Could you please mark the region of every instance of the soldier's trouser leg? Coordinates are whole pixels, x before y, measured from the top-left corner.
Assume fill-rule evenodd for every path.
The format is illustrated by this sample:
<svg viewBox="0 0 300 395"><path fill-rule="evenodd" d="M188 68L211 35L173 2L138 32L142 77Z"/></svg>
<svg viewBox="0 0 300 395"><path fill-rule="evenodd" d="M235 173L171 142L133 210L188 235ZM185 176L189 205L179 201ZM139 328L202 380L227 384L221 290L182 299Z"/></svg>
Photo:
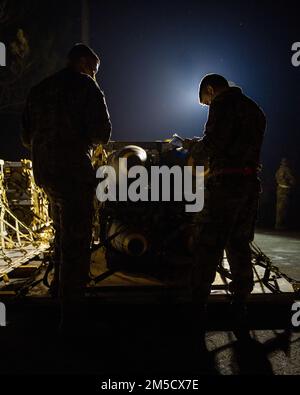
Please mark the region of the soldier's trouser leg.
<svg viewBox="0 0 300 395"><path fill-rule="evenodd" d="M217 268L223 258L223 254L225 249L227 240L235 219L239 201L232 198L232 192L221 186L213 189L207 192L205 205L203 210L198 219L199 228L198 239L198 245L196 250L194 267L192 274L192 297L194 301L205 301L210 293L212 284L215 278Z"/></svg>
<svg viewBox="0 0 300 395"><path fill-rule="evenodd" d="M229 287L230 291L234 295L236 299L242 300L246 300L247 296L252 292L254 284L253 275L253 267L251 257L252 256L251 252L250 243L254 238L255 222L256 222L258 206L258 195L255 193L249 193L241 202L237 215L229 236L226 247L226 252L233 279Z"/></svg>
<svg viewBox="0 0 300 395"><path fill-rule="evenodd" d="M275 224L276 229L281 229L285 228L287 224L287 220L289 197L289 193L287 189L285 189L278 187L277 192L276 213L276 226Z"/></svg>
<svg viewBox="0 0 300 395"><path fill-rule="evenodd" d="M229 287L231 292L236 298L241 300L245 300L250 293L252 292L253 288L253 271L251 257L251 251L250 246L248 240L240 240L236 239L229 242L226 249L227 258L230 265L230 268L233 280Z"/></svg>
<svg viewBox="0 0 300 395"><path fill-rule="evenodd" d="M60 211L60 218L61 238L60 237L61 248L60 292L62 297L71 297L81 292L82 288L87 284L89 277L89 273L91 253L92 220L93 204L93 189L83 186L82 188L74 189L70 196L64 196L59 198L58 203Z"/></svg>
<svg viewBox="0 0 300 395"><path fill-rule="evenodd" d="M224 246L222 245L211 244L203 242L201 242L198 246L194 264L193 264L191 280L192 300L194 305L201 305L206 303L209 295L211 291L211 287L215 279L217 267L221 261L223 256Z"/></svg>
<svg viewBox="0 0 300 395"><path fill-rule="evenodd" d="M205 341L204 339L204 335L207 328L207 315L206 306L208 297L211 291L211 287L215 278L217 268L223 256L224 246L216 244L216 229L209 224L205 226L201 227L201 231L199 235L199 240L191 275L192 319L193 319L192 334L200 343ZM204 346L198 343L198 348Z"/></svg>
<svg viewBox="0 0 300 395"><path fill-rule="evenodd" d="M54 188L50 186L45 188L51 204L52 218L54 223L55 233L55 248L54 257L56 268L55 281L59 281L59 292L60 296L65 298L74 297L78 295L88 280L90 261L90 250L92 226L93 200L93 190L92 186L83 184L79 185L74 184L72 187L69 186L63 189L58 187ZM59 271L57 270L59 265Z"/></svg>
<svg viewBox="0 0 300 395"><path fill-rule="evenodd" d="M227 249L228 257L233 273L233 292L247 295L252 291L253 285L253 277L251 261L251 253L249 243L254 238L254 226L257 213L258 193L251 190L252 186L245 187L237 192L233 191L229 188L221 186L211 191L207 203L207 213L202 224L200 224L199 243L192 275L192 292L196 299L203 300L209 295L211 287L215 277L217 267L222 259L224 250Z"/></svg>

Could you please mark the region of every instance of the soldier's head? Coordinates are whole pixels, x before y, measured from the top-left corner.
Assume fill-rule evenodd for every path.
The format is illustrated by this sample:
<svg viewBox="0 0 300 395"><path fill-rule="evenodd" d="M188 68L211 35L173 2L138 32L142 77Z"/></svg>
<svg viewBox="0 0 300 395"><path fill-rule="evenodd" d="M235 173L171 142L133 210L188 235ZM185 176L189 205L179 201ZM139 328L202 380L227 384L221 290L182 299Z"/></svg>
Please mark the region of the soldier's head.
<svg viewBox="0 0 300 395"><path fill-rule="evenodd" d="M199 100L200 104L206 105L210 106L215 97L229 88L229 86L228 82L223 76L216 74L207 74L202 80L200 84L199 91Z"/></svg>
<svg viewBox="0 0 300 395"><path fill-rule="evenodd" d="M288 162L287 158L282 158L281 161L281 166L288 166L289 163Z"/></svg>
<svg viewBox="0 0 300 395"><path fill-rule="evenodd" d="M69 52L68 57L68 66L74 70L81 73L87 74L95 80L100 64L100 60L96 53L89 47L81 43L74 46Z"/></svg>

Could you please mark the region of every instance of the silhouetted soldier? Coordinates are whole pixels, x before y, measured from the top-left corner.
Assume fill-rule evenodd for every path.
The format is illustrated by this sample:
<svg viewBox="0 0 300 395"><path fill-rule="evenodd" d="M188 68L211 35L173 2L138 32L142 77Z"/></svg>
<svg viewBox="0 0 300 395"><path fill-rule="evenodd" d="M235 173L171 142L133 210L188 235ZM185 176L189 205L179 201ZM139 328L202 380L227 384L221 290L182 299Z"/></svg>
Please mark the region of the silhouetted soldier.
<svg viewBox="0 0 300 395"><path fill-rule="evenodd" d="M81 295L82 290L88 280L90 260L90 251L92 220L93 201L96 178L91 164L90 153L94 145L109 142L111 131L111 124L104 96L95 79L100 63L98 56L88 47L82 44L76 44L69 53L67 67L46 79L30 90L23 117L23 129L21 137L24 145L31 150L35 180L47 193L51 207L51 213L55 230L55 264L61 268L55 272L53 291L59 287L59 295L65 300L71 299Z"/></svg>
<svg viewBox="0 0 300 395"><path fill-rule="evenodd" d="M283 230L287 228L288 216L290 200L290 196L292 188L295 184L295 179L289 167L287 159L283 158L281 162L280 166L276 173L277 191L276 219L276 223L275 228L279 230Z"/></svg>
<svg viewBox="0 0 300 395"><path fill-rule="evenodd" d="M253 239L260 191L260 183L257 174L260 163L260 155L266 124L265 116L262 110L250 98L246 97L238 87L230 87L226 79L220 75L212 74L205 76L200 85L199 98L201 104L210 106L208 120L205 127L203 138L199 141L186 141L185 146L191 150L191 154L198 163L203 163L209 157L210 176L206 184L205 199L205 205L203 211L198 214L199 234L195 262L192 275L192 288L193 300L196 309L195 314L199 314L206 302L215 278L217 268L222 259L225 249L233 277L230 286L230 290L233 295L233 302L236 310L244 310L245 303L254 286L250 244Z"/></svg>

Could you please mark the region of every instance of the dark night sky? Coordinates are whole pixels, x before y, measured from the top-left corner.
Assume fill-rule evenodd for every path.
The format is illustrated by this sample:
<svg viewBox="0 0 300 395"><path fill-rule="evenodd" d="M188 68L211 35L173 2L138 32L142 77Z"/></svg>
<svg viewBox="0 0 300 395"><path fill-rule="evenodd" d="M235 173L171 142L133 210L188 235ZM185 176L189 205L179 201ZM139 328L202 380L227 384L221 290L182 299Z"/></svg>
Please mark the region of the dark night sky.
<svg viewBox="0 0 300 395"><path fill-rule="evenodd" d="M300 168L298 156L299 146L299 98L300 69L291 65L291 45L300 39L300 19L297 15L296 3L287 2L235 1L154 0L150 1L136 0L109 1L91 0L91 44L101 56L102 62L98 80L105 92L113 123L113 138L124 140L144 140L163 139L175 132L187 137L201 134L207 115L207 108L199 106L197 97L199 80L208 72L220 73L243 88L244 92L258 102L266 112L268 119L268 128L263 151L263 159L266 169L273 172L281 156L288 156L295 167ZM43 14L36 24L50 29L57 29L56 20L71 21L78 27L78 33L65 40L62 30L61 40L66 49L79 40L80 16L79 2L57 2L57 7L52 7L53 18L48 18ZM0 156L14 155L15 160L21 153L16 131L8 137L11 144L3 145L4 151L0 148ZM74 10L70 11L70 6L77 3L79 17L74 17Z"/></svg>

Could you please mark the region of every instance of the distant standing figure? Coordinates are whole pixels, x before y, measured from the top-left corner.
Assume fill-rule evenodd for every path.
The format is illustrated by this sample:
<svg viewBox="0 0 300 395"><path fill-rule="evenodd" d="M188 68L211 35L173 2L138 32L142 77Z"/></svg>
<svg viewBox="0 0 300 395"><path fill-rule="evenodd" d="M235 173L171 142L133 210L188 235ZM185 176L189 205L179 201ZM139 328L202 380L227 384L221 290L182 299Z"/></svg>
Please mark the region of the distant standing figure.
<svg viewBox="0 0 300 395"><path fill-rule="evenodd" d="M287 160L288 159L282 158L280 166L276 173L277 191L276 221L275 229L279 230L283 230L287 228L288 214L290 199L291 192L292 188L295 184L295 179L292 173Z"/></svg>

